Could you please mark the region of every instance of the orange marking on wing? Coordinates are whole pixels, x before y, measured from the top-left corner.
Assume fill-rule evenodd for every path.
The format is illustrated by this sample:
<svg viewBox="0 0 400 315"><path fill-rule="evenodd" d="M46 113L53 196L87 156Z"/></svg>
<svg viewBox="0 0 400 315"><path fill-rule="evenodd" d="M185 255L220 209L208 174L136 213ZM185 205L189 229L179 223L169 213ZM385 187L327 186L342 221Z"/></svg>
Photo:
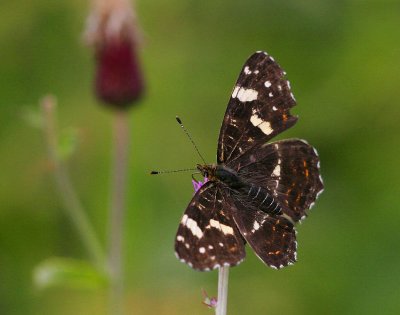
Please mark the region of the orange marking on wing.
<svg viewBox="0 0 400 315"><path fill-rule="evenodd" d="M305 170L304 173L305 171L305 176L308 177L309 177L309 172L307 168L307 163L304 159L303 164Z"/></svg>

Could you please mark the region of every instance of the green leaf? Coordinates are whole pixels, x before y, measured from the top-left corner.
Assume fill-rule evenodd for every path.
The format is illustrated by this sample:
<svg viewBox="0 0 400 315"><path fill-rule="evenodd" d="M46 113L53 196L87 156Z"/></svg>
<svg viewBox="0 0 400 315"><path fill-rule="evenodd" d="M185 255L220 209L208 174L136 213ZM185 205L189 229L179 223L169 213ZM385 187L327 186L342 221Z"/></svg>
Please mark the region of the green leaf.
<svg viewBox="0 0 400 315"><path fill-rule="evenodd" d="M58 156L61 160L65 160L72 156L76 150L78 146L79 140L79 133L77 129L75 128L70 127L70 128L65 129L61 134L59 138L58 149Z"/></svg>
<svg viewBox="0 0 400 315"><path fill-rule="evenodd" d="M57 258L50 258L40 263L33 271L33 281L36 287L41 290L52 288L64 288L87 289L97 289L106 287L108 283L107 275L87 262L79 260L63 258Z"/></svg>

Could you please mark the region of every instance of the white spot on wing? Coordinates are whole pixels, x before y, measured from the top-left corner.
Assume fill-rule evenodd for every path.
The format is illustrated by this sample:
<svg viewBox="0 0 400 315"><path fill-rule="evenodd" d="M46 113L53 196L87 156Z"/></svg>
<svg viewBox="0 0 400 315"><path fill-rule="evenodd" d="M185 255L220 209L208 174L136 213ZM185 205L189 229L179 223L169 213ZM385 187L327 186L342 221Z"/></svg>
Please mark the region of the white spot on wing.
<svg viewBox="0 0 400 315"><path fill-rule="evenodd" d="M189 217L185 214L184 214L181 221L182 224L185 225L188 218Z"/></svg>
<svg viewBox="0 0 400 315"><path fill-rule="evenodd" d="M279 163L274 169L272 174L275 176L279 177L281 172L281 168Z"/></svg>
<svg viewBox="0 0 400 315"><path fill-rule="evenodd" d="M235 87L232 93L232 98L236 98L236 97L242 102L250 102L256 100L258 96L258 92L255 90L251 89L247 89L240 86L235 86Z"/></svg>
<svg viewBox="0 0 400 315"><path fill-rule="evenodd" d="M256 221L254 221L253 228L254 230L258 230L260 228L260 224Z"/></svg>
<svg viewBox="0 0 400 315"><path fill-rule="evenodd" d="M271 86L271 82L267 80L266 82L265 80L265 84L264 82L265 87L269 88Z"/></svg>
<svg viewBox="0 0 400 315"><path fill-rule="evenodd" d="M179 235L178 235L176 239L177 241L184 242L184 240L185 240L183 236Z"/></svg>
<svg viewBox="0 0 400 315"><path fill-rule="evenodd" d="M252 71L250 71L248 66L247 65L244 69L244 73L247 74L247 75L252 73Z"/></svg>
<svg viewBox="0 0 400 315"><path fill-rule="evenodd" d="M271 134L273 131L273 130L270 123L262 120L257 114L253 114L250 119L251 123L255 126L261 129L262 132L267 135Z"/></svg>
<svg viewBox="0 0 400 315"><path fill-rule="evenodd" d="M200 247L199 250L200 253L203 254L205 253L205 248L204 247Z"/></svg>
<svg viewBox="0 0 400 315"><path fill-rule="evenodd" d="M273 111L277 111L277 108L274 106L272 107Z"/></svg>
<svg viewBox="0 0 400 315"><path fill-rule="evenodd" d="M271 92L267 95L269 95L269 97L273 97L273 93Z"/></svg>
<svg viewBox="0 0 400 315"><path fill-rule="evenodd" d="M203 237L203 233L201 229L198 227L197 222L190 218L188 218L185 225L192 233L195 236L200 239L201 238Z"/></svg>
<svg viewBox="0 0 400 315"><path fill-rule="evenodd" d="M232 93L232 98L236 98L237 95L239 90L240 90L240 86L235 86L235 87Z"/></svg>
<svg viewBox="0 0 400 315"><path fill-rule="evenodd" d="M233 228L227 225L222 224L219 222L213 219L212 218L209 222L209 225L205 228L207 228L213 227L223 232L223 234L233 234Z"/></svg>
<svg viewBox="0 0 400 315"><path fill-rule="evenodd" d="M256 90L252 89L248 89L241 87L240 87L236 93L236 95L236 96L234 96L235 93L231 96L235 98L236 97L241 101L242 102L250 102L256 100L258 96L258 92ZM236 87L234 91L235 92L235 90L236 92Z"/></svg>

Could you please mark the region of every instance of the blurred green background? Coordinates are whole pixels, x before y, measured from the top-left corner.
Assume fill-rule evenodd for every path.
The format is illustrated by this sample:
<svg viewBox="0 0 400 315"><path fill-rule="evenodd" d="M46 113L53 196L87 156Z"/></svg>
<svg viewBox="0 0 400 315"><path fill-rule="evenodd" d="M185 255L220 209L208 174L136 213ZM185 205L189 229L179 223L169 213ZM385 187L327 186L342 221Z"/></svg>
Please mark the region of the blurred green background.
<svg viewBox="0 0 400 315"><path fill-rule="evenodd" d="M308 219L298 227L299 261L293 266L277 272L264 266L248 248L246 261L231 271L227 314L398 314L400 310L400 186L399 182L400 130L400 1L315 1L254 1L137 0L137 13L144 32L144 46L141 52L148 88L146 97L130 116L132 141L129 171L128 213L126 218L125 259L126 304L130 314L213 314L201 304L201 287L215 296L217 272L198 273L177 261L173 252L174 237L179 220L193 192L190 175L186 173L152 177L148 175L150 170L192 167L200 160L175 121L175 114L180 115L208 161L214 162L219 128L233 84L246 58L256 50L267 50L288 73L298 105L293 111L300 119L296 126L280 136L306 138L320 153L325 190ZM53 256L87 259L86 254L74 229L65 216L54 186L41 131L30 126L22 118L26 110L36 110L40 97L50 92L58 97L60 126L77 128L80 136L80 147L69 162L72 179L97 231L105 244L111 155L111 113L99 105L92 94L93 66L92 53L83 43L81 34L89 5L81 0L0 1L0 314L106 314L106 293L102 290L51 289L40 292L32 283L32 270L42 261Z"/></svg>

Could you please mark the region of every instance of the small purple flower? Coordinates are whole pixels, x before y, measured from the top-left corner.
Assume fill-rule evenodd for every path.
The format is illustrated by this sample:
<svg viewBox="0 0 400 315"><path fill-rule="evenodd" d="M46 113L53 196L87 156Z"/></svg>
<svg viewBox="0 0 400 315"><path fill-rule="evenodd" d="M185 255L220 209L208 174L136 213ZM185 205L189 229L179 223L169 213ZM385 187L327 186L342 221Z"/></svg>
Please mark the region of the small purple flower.
<svg viewBox="0 0 400 315"><path fill-rule="evenodd" d="M216 308L217 306L217 298L215 297L209 297L207 293L204 289L202 289L203 299L202 303L208 307L211 308Z"/></svg>
<svg viewBox="0 0 400 315"><path fill-rule="evenodd" d="M207 181L208 183L208 179L205 176L204 181L205 182L197 181L192 179L192 183L195 191L195 194Z"/></svg>

